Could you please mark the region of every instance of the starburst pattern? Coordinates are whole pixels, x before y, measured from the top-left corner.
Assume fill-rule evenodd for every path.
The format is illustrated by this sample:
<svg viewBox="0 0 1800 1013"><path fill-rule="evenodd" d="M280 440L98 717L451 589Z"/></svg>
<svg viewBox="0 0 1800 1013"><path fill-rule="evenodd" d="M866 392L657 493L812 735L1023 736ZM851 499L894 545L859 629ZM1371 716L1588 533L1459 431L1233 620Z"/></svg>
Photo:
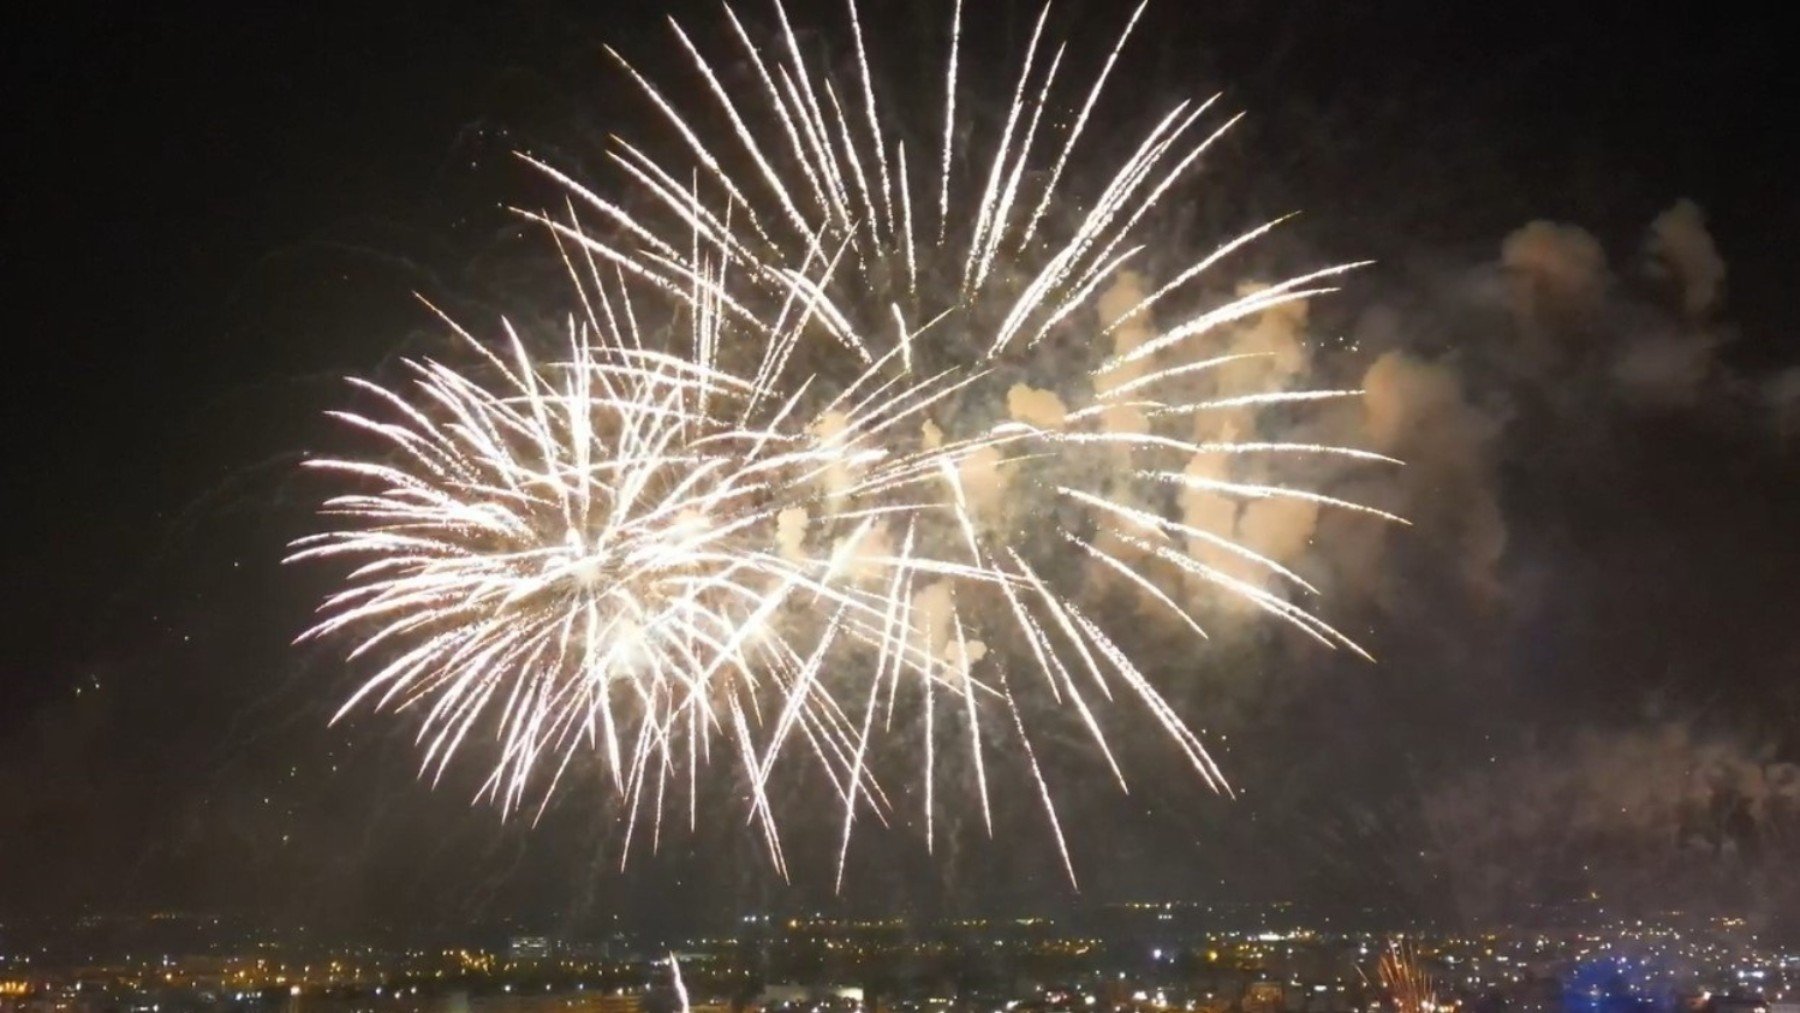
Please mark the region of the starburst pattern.
<svg viewBox="0 0 1800 1013"><path fill-rule="evenodd" d="M1156 309L1275 223L1259 227L1186 264L1110 319L1098 319L1097 292L1142 257L1147 220L1232 121L1201 131L1212 102L1178 104L1132 145L1080 157L1107 167L1097 188L1074 193L1069 182L1094 109L1143 8L1134 11L1091 84L1065 105L1056 90L1066 51L1047 52L1040 14L997 133L958 129L960 3L953 15L937 158L909 151L875 84L855 3L848 4L853 67L841 74L808 59L778 3L774 46L759 45L729 6L724 11L747 81L731 83L678 25L672 29L711 108L688 111L621 58L618 62L669 124L680 155L659 158L622 139L610 154L633 198L616 202L544 162L530 160L570 195L564 214L526 213L552 230L578 305L562 352L536 356L516 332L492 349L460 329L473 366L408 360L409 382L394 389L357 381L380 410L339 416L386 451L311 462L358 486L326 505L338 527L297 543L293 558L346 557L359 562L308 636L345 635L380 666L348 703L421 710L426 768L439 771L473 736L497 743L486 791L510 808L549 794L577 757L598 753L628 813L627 841L644 814L659 837L671 792L685 788L689 822L700 820L697 778L716 741L737 756L755 824L784 875L787 867L769 786L784 750L813 757L842 802L839 876L859 811L885 819L895 805L874 773L873 746L905 708L920 731L915 773L931 842L941 748L956 739L969 758L982 819L993 829L988 740L1015 740L1072 880L1075 872L1020 698L1036 693L1073 713L1123 786L1097 711L1119 695L1137 702L1210 785L1226 784L1202 742L1065 573L1076 558L1202 637L1189 588L1236 596L1330 647L1361 648L1294 600L1314 588L1283 563L1162 509L1172 488L1244 500L1285 499L1400 518L1308 489L1186 466L1194 460L1305 455L1393 463L1347 446L1195 436L1195 417L1354 396L1342 390L1191 391L1239 355L1205 353L1205 339L1236 322L1328 290L1339 266L1257 289L1142 332Z"/></svg>

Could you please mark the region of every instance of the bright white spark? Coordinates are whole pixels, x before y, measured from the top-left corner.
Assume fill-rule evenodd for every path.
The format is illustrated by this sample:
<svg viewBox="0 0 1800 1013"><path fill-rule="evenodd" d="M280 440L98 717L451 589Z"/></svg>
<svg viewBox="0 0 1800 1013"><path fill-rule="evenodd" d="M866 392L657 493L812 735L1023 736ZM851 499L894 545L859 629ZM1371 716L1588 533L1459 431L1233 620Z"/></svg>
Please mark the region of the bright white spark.
<svg viewBox="0 0 1800 1013"><path fill-rule="evenodd" d="M1271 227L1265 224L1171 270L1174 279L1114 321L1097 320L1094 292L1150 243L1140 232L1220 130L1198 132L1207 105L1179 104L1144 134L1070 161L1142 7L1135 8L1071 119L1055 87L1065 48L1035 71L1046 18L1039 18L999 130L957 119L962 2L951 16L938 173L911 171L897 130L909 104L887 104L852 1L853 75L809 62L778 2L776 37L762 45L727 6L736 52L718 61L673 27L708 107L691 111L615 54L687 154L665 162L622 140L613 155L636 199L604 199L574 178L527 158L568 193L567 218L529 215L550 227L582 309L561 351L534 355L516 333L492 349L460 329L470 367L407 359L402 384L357 383L373 408L336 415L372 442L361 454L308 462L339 477L347 490L324 506L334 529L297 541L291 559L346 559L353 568L306 638L344 635L375 668L346 703L417 711L425 768L435 776L476 739L493 743L486 794L509 810L554 787L576 756L594 755L627 813L627 849L642 809L659 841L665 798L687 787L690 824L700 817L698 769L720 744L742 772L749 821L785 872L773 793L785 752L811 757L843 804L839 883L859 807L885 821L893 806L877 775L877 751L900 710L924 728L913 758L931 840L943 746L966 749L990 834L1000 758L1023 758L1072 881L1067 845L1027 722L1035 701L1007 671L1010 658L1038 672L1024 681L1077 718L1121 783L1097 708L1119 697L1139 704L1210 785L1229 790L1198 737L1068 579L1069 559L1114 574L1197 637L1192 584L1237 596L1332 647L1357 645L1245 572L1313 588L1280 561L1145 505L1170 484L1232 498L1293 498L1399 521L1385 511L1252 475L1186 473L1189 459L1324 455L1352 467L1392 460L1352 448L1274 440L1195 440L1192 415L1354 396L1356 391L1219 391L1184 400L1182 381L1246 355L1183 353L1236 321L1317 293L1346 266L1312 272L1172 323L1124 351L1038 366L1074 408L1055 429L1005 418L1005 390L1065 332L1107 337ZM914 199L928 210L937 191L938 240L915 241ZM1181 550L1185 543L1217 548L1246 567L1230 574ZM1146 429L1109 430L1109 413L1142 409ZM1107 372L1143 363L1108 390ZM1060 531L1070 520L1114 537ZM1154 387L1156 401L1115 400Z"/></svg>

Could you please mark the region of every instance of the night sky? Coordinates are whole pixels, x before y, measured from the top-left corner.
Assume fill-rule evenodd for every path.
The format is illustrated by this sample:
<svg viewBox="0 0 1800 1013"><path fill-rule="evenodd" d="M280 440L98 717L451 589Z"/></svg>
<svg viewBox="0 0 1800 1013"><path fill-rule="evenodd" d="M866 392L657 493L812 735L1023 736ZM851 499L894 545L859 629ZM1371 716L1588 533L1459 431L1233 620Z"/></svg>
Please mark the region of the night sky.
<svg viewBox="0 0 1800 1013"><path fill-rule="evenodd" d="M1109 100L1142 109L1217 90L1251 115L1198 185L1196 228L1241 226L1299 207L1304 219L1260 256L1290 270L1330 259L1377 258L1315 313L1318 329L1356 337L1363 360L1400 350L1452 380L1447 414L1408 416L1421 432L1450 417L1472 433L1456 464L1420 442L1419 521L1335 613L1368 633L1378 666L1326 659L1265 628L1217 642L1182 701L1219 733L1240 800L1216 799L1147 747L1132 798L1083 787L1073 798L1084 891L1071 894L1032 812L1005 822L1007 841L987 843L971 823L934 858L904 829L862 838L844 904L884 909L1041 908L1141 896L1297 899L1323 911L1476 921L1594 888L1629 907L1675 895L1780 908L1800 857L1800 603L1800 359L1794 245L1800 226L1780 33L1756 5L1309 3L1155 0ZM342 405L345 375L381 375L399 353L442 353L446 335L413 298L421 293L479 328L520 309L545 242L502 208L544 195L508 152L524 148L597 179L604 136L656 128L599 47L609 42L664 77L675 73L663 12L712 32L710 4L532 2L490 4L71 6L10 15L6 48L4 555L6 621L0 624L0 915L177 907L342 925L701 917L829 897L828 875L774 882L735 810L617 874L617 831L597 788L570 791L536 828L469 805L474 771L420 784L404 727L370 715L325 726L353 679L329 649L290 646L331 575L278 563L327 491L297 469L303 453L345 445L321 414ZM1509 316L1502 244L1534 220L1579 228L1607 253L1604 287L1579 325ZM1722 295L1691 313L1645 258L1652 221L1691 200L1725 267ZM866 15L896 47L936 38L949 4L870 1ZM1036 8L970 1L993 22L973 33L973 53L1012 54ZM1470 578L1465 502L1490 503L1505 527L1503 548ZM1065 32L1110 38L1122 11L1079 0L1057 8ZM1677 344L1690 357L1651 397L1627 368ZM800 3L794 16L843 40L840 5ZM1640 815L1612 822L1589 815L1624 799Z"/></svg>

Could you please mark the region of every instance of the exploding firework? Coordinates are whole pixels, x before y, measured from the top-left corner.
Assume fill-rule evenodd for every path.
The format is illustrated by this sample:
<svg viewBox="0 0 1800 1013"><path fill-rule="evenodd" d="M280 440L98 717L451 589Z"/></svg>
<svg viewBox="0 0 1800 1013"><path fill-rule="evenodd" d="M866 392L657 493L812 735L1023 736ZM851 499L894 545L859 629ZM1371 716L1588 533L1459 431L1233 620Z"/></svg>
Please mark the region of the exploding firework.
<svg viewBox="0 0 1800 1013"><path fill-rule="evenodd" d="M711 105L688 112L620 57L618 61L672 128L678 155L658 158L621 139L612 154L631 196L621 203L534 159L569 195L565 214L527 214L549 228L568 270L574 313L561 352L537 355L516 332L491 348L462 330L473 366L410 360L410 384L391 389L356 381L380 410L339 416L371 437L382 453L310 462L358 485L326 506L338 527L297 543L292 558L349 558L358 564L308 636L347 634L378 667L346 704L419 710L426 769L439 771L472 737L497 743L485 792L509 808L549 795L578 755L598 755L624 805L627 847L643 813L659 836L670 794L686 793L689 824L699 820L699 771L720 742L742 767L750 815L783 874L786 863L768 788L784 750L811 757L834 785L843 812L838 878L859 812L885 819L896 805L874 773L873 748L904 710L919 733L910 775L931 842L942 748L966 750L982 819L993 830L986 752L998 738L1016 742L1072 880L1075 874L1021 700L1036 696L1073 715L1123 786L1097 711L1119 694L1140 704L1209 785L1226 785L1202 743L1082 593L1103 584L1158 609L1189 636L1206 636L1196 605L1208 591L1248 603L1332 648L1361 649L1296 601L1316 591L1298 572L1175 510L1182 495L1335 507L1400 519L1230 464L1321 455L1354 463L1392 459L1346 447L1239 438L1231 421L1259 408L1355 396L1346 390L1229 389L1245 359L1207 346L1220 329L1330 289L1333 267L1152 321L1265 224L1180 267L1160 289L1101 295L1142 253L1150 217L1230 123L1200 131L1211 103L1180 103L1125 150L1106 144L1098 186L1074 191L1076 157L1097 101L1143 8L1133 13L1091 84L1065 105L1056 87L1065 49L1047 55L1040 13L998 130L976 131L958 112L961 5L953 13L937 151L910 151L876 87L854 3L846 68L808 62L779 4L770 48L724 8L746 82L730 82L678 25L673 31Z"/></svg>
<svg viewBox="0 0 1800 1013"><path fill-rule="evenodd" d="M1439 1009L1435 981L1420 961L1416 946L1400 940L1392 942L1379 958L1377 972L1379 984L1392 1000L1397 1013L1435 1013Z"/></svg>

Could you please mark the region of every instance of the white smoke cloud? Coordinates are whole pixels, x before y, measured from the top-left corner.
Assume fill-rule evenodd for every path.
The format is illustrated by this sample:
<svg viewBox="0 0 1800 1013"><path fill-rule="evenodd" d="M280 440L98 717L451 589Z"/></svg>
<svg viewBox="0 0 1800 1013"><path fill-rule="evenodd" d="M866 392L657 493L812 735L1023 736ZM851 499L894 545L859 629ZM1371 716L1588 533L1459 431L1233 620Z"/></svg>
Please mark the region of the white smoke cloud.
<svg viewBox="0 0 1800 1013"><path fill-rule="evenodd" d="M1575 890L1614 904L1638 898L1663 908L1688 904L1785 903L1800 886L1781 843L1800 825L1800 766L1779 762L1738 740L1705 736L1679 721L1619 731L1587 730L1569 742L1549 748L1527 747L1434 785L1421 800L1429 841L1443 864L1463 917L1478 922L1518 913L1525 904L1563 900ZM1748 886L1763 894L1755 899L1732 895Z"/></svg>
<svg viewBox="0 0 1800 1013"><path fill-rule="evenodd" d="M1610 276L1604 250L1596 238L1577 226L1541 220L1530 222L1507 236L1500 247L1500 266L1508 284L1508 300L1528 353L1537 359L1552 356L1554 338L1576 331L1599 310L1609 287Z"/></svg>
<svg viewBox="0 0 1800 1013"><path fill-rule="evenodd" d="M1515 321L1514 366L1546 383L1562 383L1573 373L1596 367L1604 383L1628 401L1659 408L1688 408L1702 400L1717 377L1717 354L1726 334L1710 320L1722 304L1726 267L1697 204L1682 199L1652 220L1643 252L1643 278L1615 277L1599 239L1578 226L1535 220L1510 234L1502 243L1499 266L1508 283L1507 302Z"/></svg>
<svg viewBox="0 0 1800 1013"><path fill-rule="evenodd" d="M1727 268L1706 226L1705 215L1695 202L1683 199L1657 217L1652 223L1647 249L1653 274L1673 279L1680 287L1682 308L1689 317L1699 317L1718 306L1722 298Z"/></svg>
<svg viewBox="0 0 1800 1013"><path fill-rule="evenodd" d="M1621 345L1611 366L1610 375L1620 391L1631 400L1644 404L1668 407L1688 407L1701 400L1705 386L1713 374L1719 341L1716 334L1703 330L1662 330L1635 336Z"/></svg>
<svg viewBox="0 0 1800 1013"><path fill-rule="evenodd" d="M809 520L807 511L802 507L795 506L781 511L777 516L776 534L777 550L784 559L796 562L803 560L805 556L803 545Z"/></svg>
<svg viewBox="0 0 1800 1013"><path fill-rule="evenodd" d="M1397 507L1416 524L1415 530L1439 544L1461 572L1468 587L1485 600L1498 594L1500 582L1497 572L1506 544L1506 522L1499 505L1494 445L1500 434L1501 421L1470 402L1458 372L1446 362L1429 362L1402 351L1389 351L1378 357L1363 376L1364 423L1373 448L1408 461L1406 467L1390 481L1398 497Z"/></svg>
<svg viewBox="0 0 1800 1013"><path fill-rule="evenodd" d="M1066 422L1067 410L1061 398L1053 390L1039 390L1019 382L1010 388L1007 394L1008 413L1012 419L1041 429L1052 430L1062 429Z"/></svg>
<svg viewBox="0 0 1800 1013"><path fill-rule="evenodd" d="M1361 397L1296 406L1223 405L1196 413L1174 433L1198 442L1289 441L1365 448L1406 462L1399 468L1313 457L1198 453L1180 467L1187 476L1225 482L1291 484L1405 516L1413 526L1399 527L1302 499L1237 497L1184 485L1164 498L1124 482L1109 498L1229 540L1332 591L1330 598L1300 602L1328 619L1363 602L1388 608L1404 593L1387 556L1403 542L1421 551L1480 607L1506 602L1509 532L1500 467L1509 454L1533 451L1509 444L1519 412L1576 409L1588 413L1640 406L1669 411L1700 404L1721 387L1718 354L1726 333L1716 324L1727 270L1698 206L1683 200L1651 222L1637 273L1615 272L1599 239L1577 225L1534 220L1500 239L1494 260L1468 273L1503 284L1450 290L1448 314L1461 343L1448 343L1406 303L1365 306L1356 333L1372 359L1331 342L1306 301L1281 304L1093 377L1092 390L1014 383L1001 408L1012 421L1044 430L1065 429L1071 413L1152 372L1213 358L1241 356L1208 369L1162 379L1099 413L1096 429L1105 434L1146 434L1154 428L1145 401L1192 402L1256 393L1324 387L1359 387ZM1257 615L1256 604L1156 558L1146 545L1168 545L1215 572L1281 596L1307 596L1272 570L1205 538L1170 539L1108 511L1088 511L1095 547L1164 586L1182 586L1179 602L1211 627ZM1098 295L1094 320L1103 352L1116 360L1158 337L1168 322L1141 305L1155 283L1127 270ZM962 457L953 475L976 526L992 530L1027 522L1004 451L988 448ZM946 589L918 591L915 623L943 658L951 606ZM1800 369L1767 384L1760 398L1790 428L1800 417ZM1170 615L1112 567L1093 559L1086 571L1097 592L1129 591L1146 615ZM1095 448L1096 465L1125 476L1146 463L1144 452L1116 442ZM865 546L834 546L837 565L856 566L861 555L893 551L893 532L879 528ZM780 552L802 552L807 517L782 517L779 526ZM919 430L924 447L942 447L953 437L927 419ZM1505 314L1496 321L1482 301L1495 293ZM818 437L829 440L841 420L826 418ZM852 476L828 473L821 480L838 489ZM1217 298L1254 294L1258 286L1247 285Z"/></svg>

